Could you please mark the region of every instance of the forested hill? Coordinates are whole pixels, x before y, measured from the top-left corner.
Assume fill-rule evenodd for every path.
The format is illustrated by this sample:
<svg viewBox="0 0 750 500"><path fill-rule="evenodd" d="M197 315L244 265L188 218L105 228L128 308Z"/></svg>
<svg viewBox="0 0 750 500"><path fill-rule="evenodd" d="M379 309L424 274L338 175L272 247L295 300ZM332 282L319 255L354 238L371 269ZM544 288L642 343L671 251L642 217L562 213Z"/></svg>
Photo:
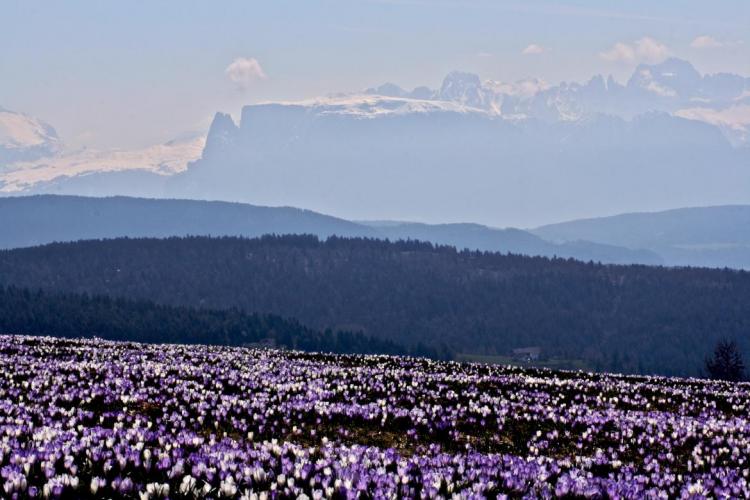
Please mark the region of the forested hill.
<svg viewBox="0 0 750 500"><path fill-rule="evenodd" d="M703 269L671 269L642 266L607 266L569 260L464 251L417 242L388 242L375 240L333 238L323 241L307 236L266 237L255 239L223 238L123 239L57 244L0 252L0 284L148 299L165 304L222 308L237 307L249 312L272 313L294 318L311 327L356 330L411 346L421 341L434 346L446 345L455 352L505 356L514 347L540 346L545 356L585 360L589 367L603 370L673 374L698 374L704 358L719 338L736 338L747 354L750 324L750 272Z"/></svg>
<svg viewBox="0 0 750 500"><path fill-rule="evenodd" d="M131 341L147 343L172 343L241 346L256 344L318 352L414 354L436 356L434 351L410 351L394 343L351 332L316 331L292 321L273 315L249 314L236 310L214 310L158 305L149 302L65 293L53 293L0 286L0 332L42 335L58 337L98 337L110 340Z"/></svg>

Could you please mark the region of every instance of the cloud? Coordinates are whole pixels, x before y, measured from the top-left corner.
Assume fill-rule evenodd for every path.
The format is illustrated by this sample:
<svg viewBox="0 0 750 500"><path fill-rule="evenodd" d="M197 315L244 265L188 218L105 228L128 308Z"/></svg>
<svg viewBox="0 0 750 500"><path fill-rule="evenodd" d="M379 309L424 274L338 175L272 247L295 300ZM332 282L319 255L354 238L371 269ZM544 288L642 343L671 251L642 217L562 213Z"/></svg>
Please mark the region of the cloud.
<svg viewBox="0 0 750 500"><path fill-rule="evenodd" d="M544 53L545 49L543 46L537 44L531 44L524 48L521 53L524 55L531 55Z"/></svg>
<svg viewBox="0 0 750 500"><path fill-rule="evenodd" d="M669 49L663 44L649 37L645 37L635 42L636 50L636 54L643 60L647 62L657 62L666 58L669 54Z"/></svg>
<svg viewBox="0 0 750 500"><path fill-rule="evenodd" d="M690 47L697 49L734 48L744 45L743 44L742 40L718 40L708 35L702 35L697 37L691 42Z"/></svg>
<svg viewBox="0 0 750 500"><path fill-rule="evenodd" d="M254 58L250 58L238 57L224 70L227 76L239 89L244 90L248 88L255 81L267 78L267 77L259 62Z"/></svg>
<svg viewBox="0 0 750 500"><path fill-rule="evenodd" d="M712 37L707 35L697 36L691 43L690 46L693 48L703 49L714 48L719 48L725 45Z"/></svg>
<svg viewBox="0 0 750 500"><path fill-rule="evenodd" d="M610 50L600 53L600 57L605 60L614 62L616 61L633 62L635 59L635 50L632 46L618 41Z"/></svg>
<svg viewBox="0 0 750 500"><path fill-rule="evenodd" d="M652 63L661 61L668 56L670 52L667 46L656 40L650 37L644 37L630 44L622 42L618 42L610 49L600 53L600 57L605 60L613 62L623 62L627 63L644 62L648 62Z"/></svg>

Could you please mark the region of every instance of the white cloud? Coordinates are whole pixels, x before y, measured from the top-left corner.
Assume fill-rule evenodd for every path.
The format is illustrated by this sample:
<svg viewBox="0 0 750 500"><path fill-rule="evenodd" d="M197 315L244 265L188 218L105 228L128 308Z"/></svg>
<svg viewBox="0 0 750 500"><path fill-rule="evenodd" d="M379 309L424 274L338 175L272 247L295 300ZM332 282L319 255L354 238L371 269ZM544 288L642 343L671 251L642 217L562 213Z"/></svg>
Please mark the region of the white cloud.
<svg viewBox="0 0 750 500"><path fill-rule="evenodd" d="M605 60L613 62L623 62L627 63L644 62L656 63L662 60L668 56L670 52L667 46L660 42L650 37L644 37L630 44L622 42L618 42L610 49L600 53L600 57Z"/></svg>
<svg viewBox="0 0 750 500"><path fill-rule="evenodd" d="M714 48L719 48L725 45L712 37L707 35L697 36L691 43L690 46L693 48L703 49Z"/></svg>
<svg viewBox="0 0 750 500"><path fill-rule="evenodd" d="M636 54L643 60L647 62L657 62L666 58L669 54L669 49L663 44L649 37L645 37L635 42L636 50Z"/></svg>
<svg viewBox="0 0 750 500"><path fill-rule="evenodd" d="M695 49L705 49L728 48L735 48L743 45L743 40L718 40L715 38L708 35L702 35L697 37L691 42L690 46Z"/></svg>
<svg viewBox="0 0 750 500"><path fill-rule="evenodd" d="M524 48L521 53L524 55L530 55L539 54L545 51L545 49L543 46L536 44L531 44Z"/></svg>
<svg viewBox="0 0 750 500"><path fill-rule="evenodd" d="M255 81L267 78L267 77L259 62L254 58L250 58L238 57L226 68L225 73L230 80L242 90L246 89Z"/></svg>
<svg viewBox="0 0 750 500"><path fill-rule="evenodd" d="M629 45L618 41L610 50L600 53L600 57L608 61L614 61L633 62L635 59L635 49Z"/></svg>

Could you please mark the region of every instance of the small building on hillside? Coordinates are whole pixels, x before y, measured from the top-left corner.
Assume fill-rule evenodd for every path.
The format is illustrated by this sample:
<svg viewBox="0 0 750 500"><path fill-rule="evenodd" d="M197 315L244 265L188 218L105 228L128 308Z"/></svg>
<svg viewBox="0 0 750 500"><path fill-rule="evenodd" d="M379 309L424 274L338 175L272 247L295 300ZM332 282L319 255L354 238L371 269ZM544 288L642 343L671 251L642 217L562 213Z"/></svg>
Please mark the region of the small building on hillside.
<svg viewBox="0 0 750 500"><path fill-rule="evenodd" d="M529 362L539 360L541 355L541 347L524 347L522 348L516 348L512 350L512 356L515 361L524 362Z"/></svg>

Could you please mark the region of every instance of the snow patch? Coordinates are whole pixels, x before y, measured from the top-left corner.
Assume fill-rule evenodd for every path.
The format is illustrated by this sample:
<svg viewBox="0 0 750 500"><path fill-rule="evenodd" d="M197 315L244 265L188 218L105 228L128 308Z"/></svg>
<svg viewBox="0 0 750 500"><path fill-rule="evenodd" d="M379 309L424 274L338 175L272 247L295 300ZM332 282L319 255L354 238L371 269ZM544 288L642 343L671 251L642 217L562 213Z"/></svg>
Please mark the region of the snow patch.
<svg viewBox="0 0 750 500"><path fill-rule="evenodd" d="M173 141L168 143L131 151L114 150L104 151L88 149L34 161L14 163L8 166L5 172L0 173L0 192L10 193L23 191L37 184L50 181L62 177L71 177L95 173L114 172L130 170L142 170L162 175L172 175L187 169L188 163L200 157L205 144L205 137L200 137L185 141Z"/></svg>
<svg viewBox="0 0 750 500"><path fill-rule="evenodd" d="M683 118L705 122L716 126L720 128L734 145L745 143L750 141L750 104L738 104L720 110L704 107L697 107L678 110L675 115Z"/></svg>
<svg viewBox="0 0 750 500"><path fill-rule="evenodd" d="M459 113L486 113L485 110L450 101L440 100L431 100L393 97L369 94L353 94L344 96L337 96L296 101L279 101L260 103L266 105L301 106L310 108L313 113L324 115L345 115L363 118L374 118L389 115L402 115L418 113L454 112Z"/></svg>

